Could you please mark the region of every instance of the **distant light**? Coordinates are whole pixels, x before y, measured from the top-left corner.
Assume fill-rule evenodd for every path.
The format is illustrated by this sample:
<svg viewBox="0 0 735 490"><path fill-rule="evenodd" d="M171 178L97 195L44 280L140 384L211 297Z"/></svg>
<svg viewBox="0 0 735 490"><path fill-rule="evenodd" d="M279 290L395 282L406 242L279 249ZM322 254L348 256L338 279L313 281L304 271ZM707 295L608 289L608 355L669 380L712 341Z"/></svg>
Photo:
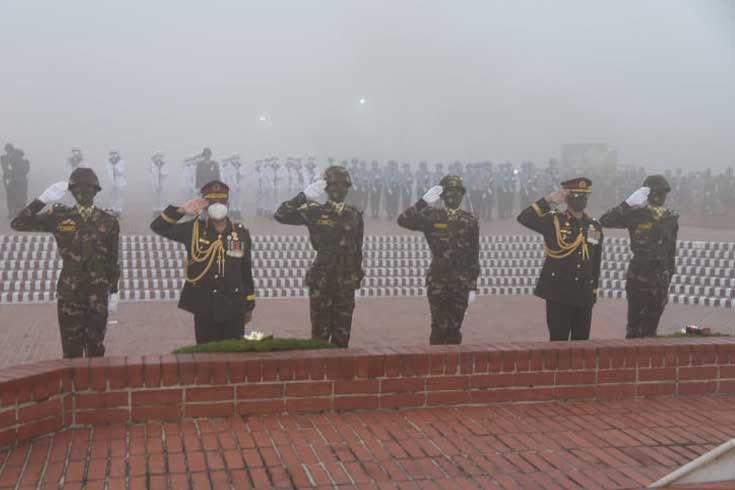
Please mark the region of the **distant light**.
<svg viewBox="0 0 735 490"><path fill-rule="evenodd" d="M365 98L361 98L359 101L360 104L363 105L364 105L366 101Z"/></svg>
<svg viewBox="0 0 735 490"><path fill-rule="evenodd" d="M267 120L267 117L265 115L261 115L259 118L259 121L263 122Z"/></svg>
<svg viewBox="0 0 735 490"><path fill-rule="evenodd" d="M513 173L517 175L519 173L518 169L514 169L513 172Z"/></svg>

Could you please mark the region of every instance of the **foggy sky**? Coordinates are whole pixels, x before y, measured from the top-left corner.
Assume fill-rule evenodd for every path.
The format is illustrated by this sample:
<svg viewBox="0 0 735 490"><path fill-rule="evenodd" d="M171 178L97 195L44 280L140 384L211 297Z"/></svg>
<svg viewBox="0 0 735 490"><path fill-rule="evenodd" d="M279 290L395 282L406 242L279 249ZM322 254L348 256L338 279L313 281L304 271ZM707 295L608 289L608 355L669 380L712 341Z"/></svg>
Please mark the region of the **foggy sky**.
<svg viewBox="0 0 735 490"><path fill-rule="evenodd" d="M153 150L163 150L171 164L210 145L216 158L239 152L247 163L266 152L316 154L323 160L328 156L410 160L532 160L541 163L558 154L562 142L605 142L619 150L621 161L648 165L720 168L735 162L735 0L485 1L330 0L306 1L128 1L74 0L67 1L0 0L0 141L11 141L24 149L33 166L32 174L59 178L71 145L82 146L87 160L100 167L110 147L120 148L129 170L147 166Z"/></svg>

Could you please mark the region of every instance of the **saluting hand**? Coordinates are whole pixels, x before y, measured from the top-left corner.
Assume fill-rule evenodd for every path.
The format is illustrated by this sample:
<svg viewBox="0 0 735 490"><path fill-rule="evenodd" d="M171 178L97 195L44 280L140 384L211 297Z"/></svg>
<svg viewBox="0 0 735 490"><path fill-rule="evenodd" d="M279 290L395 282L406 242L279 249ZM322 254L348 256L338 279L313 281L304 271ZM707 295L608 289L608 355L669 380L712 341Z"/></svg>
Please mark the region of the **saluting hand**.
<svg viewBox="0 0 735 490"><path fill-rule="evenodd" d="M186 202L179 210L181 212L187 215L194 215L198 214L201 210L206 208L209 204L209 200L202 198L198 198Z"/></svg>
<svg viewBox="0 0 735 490"><path fill-rule="evenodd" d="M565 202L566 198L570 192L565 189L562 190L553 192L546 196L545 199L549 204L559 205Z"/></svg>

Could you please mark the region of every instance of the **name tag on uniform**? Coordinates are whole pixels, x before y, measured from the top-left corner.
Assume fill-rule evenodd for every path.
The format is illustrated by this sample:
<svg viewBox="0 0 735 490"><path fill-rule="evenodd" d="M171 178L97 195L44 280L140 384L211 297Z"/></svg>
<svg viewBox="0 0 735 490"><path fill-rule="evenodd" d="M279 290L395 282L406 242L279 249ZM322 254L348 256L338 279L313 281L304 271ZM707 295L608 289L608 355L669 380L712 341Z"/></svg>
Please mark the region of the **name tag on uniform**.
<svg viewBox="0 0 735 490"><path fill-rule="evenodd" d="M653 227L653 223L642 223L637 226L638 231L639 230L648 230L652 228Z"/></svg>
<svg viewBox="0 0 735 490"><path fill-rule="evenodd" d="M334 221L330 219L326 219L323 217L317 221L318 226L319 225L326 226L334 226Z"/></svg>
<svg viewBox="0 0 735 490"><path fill-rule="evenodd" d="M449 226L448 225L447 223L434 223L433 226L434 228L439 229L445 229Z"/></svg>
<svg viewBox="0 0 735 490"><path fill-rule="evenodd" d="M63 232L74 232L76 229L76 224L75 220L67 219L58 224L58 231Z"/></svg>
<svg viewBox="0 0 735 490"><path fill-rule="evenodd" d="M594 225L590 224L588 228L587 241L587 242L592 244L595 245L599 244L600 238L601 238L601 234L600 232Z"/></svg>

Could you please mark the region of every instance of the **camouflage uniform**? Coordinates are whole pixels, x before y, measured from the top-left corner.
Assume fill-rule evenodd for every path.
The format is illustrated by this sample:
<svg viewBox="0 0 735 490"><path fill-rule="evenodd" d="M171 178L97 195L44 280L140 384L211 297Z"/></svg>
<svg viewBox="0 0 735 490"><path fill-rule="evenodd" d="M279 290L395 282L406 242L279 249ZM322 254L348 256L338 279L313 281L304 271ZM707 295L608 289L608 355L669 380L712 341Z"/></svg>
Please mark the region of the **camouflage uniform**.
<svg viewBox="0 0 735 490"><path fill-rule="evenodd" d="M480 273L479 252L479 225L476 217L461 209L451 210L445 207L430 207L423 199L419 199L415 204L404 211L397 219L398 226L411 230L423 232L432 253L432 260L426 278L427 293L431 314L431 327L430 344L461 344L462 335L460 331L468 303L469 291L476 290L476 282ZM464 188L461 178L454 176L447 176L441 179L440 184L446 189L453 187Z"/></svg>
<svg viewBox="0 0 735 490"><path fill-rule="evenodd" d="M79 206L71 207L55 204L42 213L45 204L36 198L10 224L15 231L32 231L53 233L59 253L63 260L63 265L57 286L57 309L64 358L83 357L99 357L104 355L105 349L103 343L106 332L109 294L117 292L120 273L118 260L119 226L117 219L96 207L83 208Z"/></svg>
<svg viewBox="0 0 735 490"><path fill-rule="evenodd" d="M628 301L628 309L626 338L652 337L656 335L660 318L668 301L669 286L671 279L676 272L676 243L678 231L678 213L662 207L658 208L649 207L635 208L624 202L605 213L600 219L603 226L611 228L627 228L630 236L630 246L633 256L628 268L626 280L626 293ZM645 182L652 183L648 178Z"/></svg>
<svg viewBox="0 0 735 490"><path fill-rule="evenodd" d="M305 282L309 290L312 337L326 340L340 347L347 347L349 342L354 304L354 291L360 287L364 274L362 267L362 250L364 227L362 213L358 208L342 203L329 202L322 204L308 200L302 191L294 198L281 204L274 217L280 223L292 225L304 225L308 228L312 247L316 250L317 255L306 275ZM328 183L339 178L346 178L349 186L349 174L341 167L330 167L325 173L325 179ZM342 169L336 173L331 170L336 168Z"/></svg>

